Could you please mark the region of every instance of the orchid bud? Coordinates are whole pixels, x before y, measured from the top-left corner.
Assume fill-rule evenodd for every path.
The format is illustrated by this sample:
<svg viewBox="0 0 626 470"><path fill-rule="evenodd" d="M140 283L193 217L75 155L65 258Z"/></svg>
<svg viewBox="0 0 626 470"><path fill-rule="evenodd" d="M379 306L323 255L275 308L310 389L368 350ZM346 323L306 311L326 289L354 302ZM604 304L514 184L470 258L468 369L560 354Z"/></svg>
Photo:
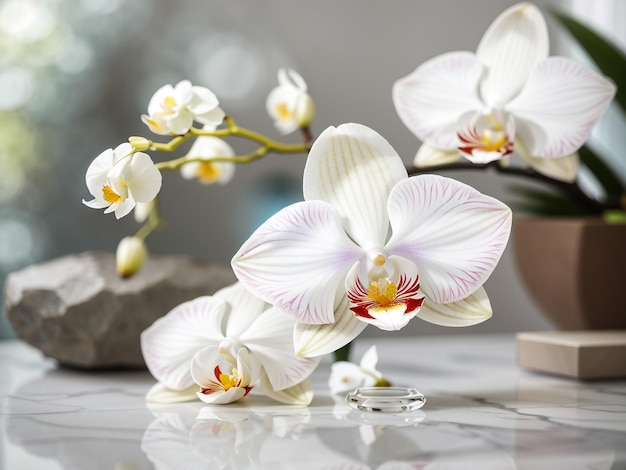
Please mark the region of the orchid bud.
<svg viewBox="0 0 626 470"><path fill-rule="evenodd" d="M311 96L307 92L299 98L294 114L295 119L299 127L302 128L308 127L313 121L315 119L316 111L314 102Z"/></svg>
<svg viewBox="0 0 626 470"><path fill-rule="evenodd" d="M135 236L127 236L122 239L118 245L116 253L116 265L118 274L123 278L130 277L137 273L143 264L147 255L147 250L144 242L142 239Z"/></svg>
<svg viewBox="0 0 626 470"><path fill-rule="evenodd" d="M128 140L129 142L132 146L135 151L144 151L149 149L151 145L151 142L147 139L143 137L139 136L131 136Z"/></svg>

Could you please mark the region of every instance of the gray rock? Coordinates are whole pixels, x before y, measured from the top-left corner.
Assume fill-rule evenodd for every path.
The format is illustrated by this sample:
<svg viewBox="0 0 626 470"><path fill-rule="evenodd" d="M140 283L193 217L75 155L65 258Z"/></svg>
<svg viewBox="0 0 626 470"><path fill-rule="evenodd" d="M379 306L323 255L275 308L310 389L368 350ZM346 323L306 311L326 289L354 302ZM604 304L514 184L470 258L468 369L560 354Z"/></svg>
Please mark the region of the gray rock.
<svg viewBox="0 0 626 470"><path fill-rule="evenodd" d="M141 332L178 304L202 295L209 295L236 280L230 266L193 260L182 256L150 256L138 274L128 279L118 278L115 268L115 255L107 253L86 252L78 255L70 255L29 267L9 275L5 283L5 311L18 336L50 357L55 358L62 365L87 369L120 368L139 368L146 367L140 349L139 337Z"/></svg>

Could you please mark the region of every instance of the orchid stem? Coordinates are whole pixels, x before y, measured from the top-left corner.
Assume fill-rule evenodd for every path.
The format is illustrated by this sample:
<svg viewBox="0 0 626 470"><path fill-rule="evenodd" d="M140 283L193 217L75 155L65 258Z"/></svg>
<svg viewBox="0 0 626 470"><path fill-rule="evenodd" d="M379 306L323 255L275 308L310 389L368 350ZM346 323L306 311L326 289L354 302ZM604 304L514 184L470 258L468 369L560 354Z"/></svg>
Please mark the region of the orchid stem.
<svg viewBox="0 0 626 470"><path fill-rule="evenodd" d="M499 165L497 161L484 164L464 163L465 162L436 165L422 168L414 167L407 168L409 176L426 173L436 173L440 171L459 170L482 170L492 168L502 174L531 179L547 183L567 196L583 205L590 213L598 215L609 209L620 209L619 203L614 201L608 200L604 202L599 201L588 196L575 181L571 183L555 179L539 173L532 169L527 168L506 167Z"/></svg>
<svg viewBox="0 0 626 470"><path fill-rule="evenodd" d="M227 125L226 129L210 130L191 128L186 134L173 138L169 143L158 143L150 142L150 149L157 151L165 151L170 152L175 150L184 142L192 136L205 136L222 137L237 136L257 143L261 146L255 151L245 155L226 157L211 157L211 162L229 162L239 164L247 164L264 156L270 152L285 154L298 153L305 153L310 150L312 138L309 128L303 128L305 142L301 144L288 144L280 143L251 130L239 127L231 117L226 116L224 121ZM204 157L185 156L173 160L156 163L155 166L160 170L175 170L188 163L206 161Z"/></svg>

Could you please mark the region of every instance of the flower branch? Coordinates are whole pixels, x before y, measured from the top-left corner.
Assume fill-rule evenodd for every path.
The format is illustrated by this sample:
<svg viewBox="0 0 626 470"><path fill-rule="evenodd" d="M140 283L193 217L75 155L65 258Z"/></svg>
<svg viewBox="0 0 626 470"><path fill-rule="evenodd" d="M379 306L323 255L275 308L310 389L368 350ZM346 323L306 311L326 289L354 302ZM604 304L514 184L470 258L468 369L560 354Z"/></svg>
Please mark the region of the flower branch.
<svg viewBox="0 0 626 470"><path fill-rule="evenodd" d="M414 175L426 173L437 173L441 171L468 170L479 170L479 171L492 169L501 174L528 179L548 184L566 196L571 200L575 201L590 214L600 215L608 210L622 209L619 199L613 198L609 198L604 201L600 201L591 197L583 191L577 182L568 182L552 178L537 171L529 167L516 167L504 166L498 161L480 164L459 161L452 163L435 165L427 167L416 167L412 166L407 169L410 175Z"/></svg>

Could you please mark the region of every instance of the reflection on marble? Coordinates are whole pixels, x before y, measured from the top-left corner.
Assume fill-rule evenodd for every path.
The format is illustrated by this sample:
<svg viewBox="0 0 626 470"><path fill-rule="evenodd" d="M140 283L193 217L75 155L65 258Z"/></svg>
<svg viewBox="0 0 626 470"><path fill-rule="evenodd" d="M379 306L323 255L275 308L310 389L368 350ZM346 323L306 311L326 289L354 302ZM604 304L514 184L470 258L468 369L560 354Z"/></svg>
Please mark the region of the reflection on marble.
<svg viewBox="0 0 626 470"><path fill-rule="evenodd" d="M254 393L240 403L218 407L198 402L163 406L147 406L143 397L154 382L146 372L88 373L57 368L53 362L41 358L38 352L16 341L0 343L0 363L4 380L0 381L2 432L0 444L0 468L99 469L309 468L376 469L600 469L626 468L626 381L585 383L526 372L515 366L513 336L457 337L377 340L381 371L398 385L415 386L427 396L427 403L420 411L395 415L364 413L351 410L340 397L330 397L326 387L330 366L326 360L313 376L317 396L309 408L287 407ZM359 357L372 341L355 344L355 357Z"/></svg>

